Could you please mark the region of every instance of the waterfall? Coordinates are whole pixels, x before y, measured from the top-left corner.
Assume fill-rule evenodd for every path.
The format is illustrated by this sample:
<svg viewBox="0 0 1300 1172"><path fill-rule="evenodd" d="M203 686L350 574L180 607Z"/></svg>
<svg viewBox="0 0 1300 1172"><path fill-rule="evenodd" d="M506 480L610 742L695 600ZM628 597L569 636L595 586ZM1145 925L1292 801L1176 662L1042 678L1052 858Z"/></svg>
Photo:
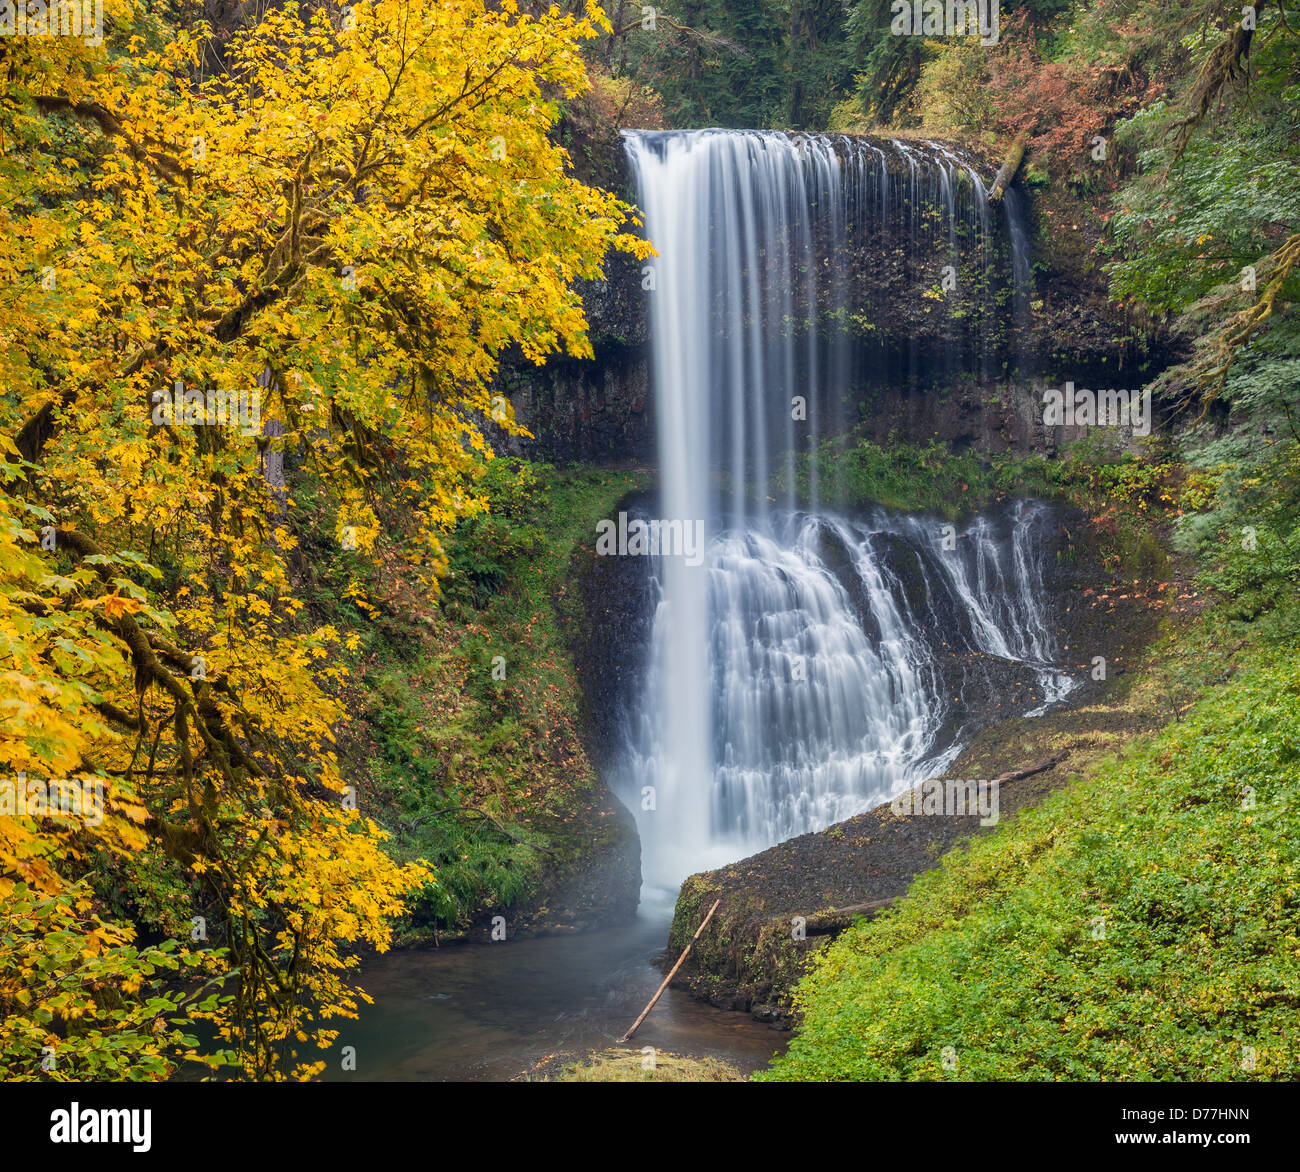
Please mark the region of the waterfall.
<svg viewBox="0 0 1300 1172"><path fill-rule="evenodd" d="M993 685L988 663L1002 663L1036 681L1035 713L1062 698L1073 684L1055 664L1054 622L1042 583L1046 509L1024 501L947 530L939 520L878 514L850 520L829 509L835 486L822 484L816 457L820 440L849 430L849 398L865 349L850 336L849 321L866 317L852 254L865 240L893 242L906 272L927 272L937 262L977 273L990 264L995 242L983 185L973 166L948 148L853 137L710 131L626 132L625 141L656 256L649 284L662 520L702 526L709 539L702 560L663 555L648 560L655 612L642 693L633 700L620 788L638 817L647 884L672 887L693 870L712 867L860 812L951 763L962 746L966 690ZM987 366L988 351L951 335L948 359ZM796 508L796 457L807 457L807 512ZM785 488L780 501L769 495L774 476Z"/></svg>

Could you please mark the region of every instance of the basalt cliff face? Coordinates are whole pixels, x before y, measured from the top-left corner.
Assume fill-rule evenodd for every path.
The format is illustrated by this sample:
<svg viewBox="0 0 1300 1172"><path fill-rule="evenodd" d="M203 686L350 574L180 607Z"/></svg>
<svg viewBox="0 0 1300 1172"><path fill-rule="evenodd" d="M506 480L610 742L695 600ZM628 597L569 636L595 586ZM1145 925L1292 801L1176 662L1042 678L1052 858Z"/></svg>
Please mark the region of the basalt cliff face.
<svg viewBox="0 0 1300 1172"><path fill-rule="evenodd" d="M1049 218L1031 193L1014 185L1001 202L989 202L984 186L998 170L994 161L950 145L856 136L808 137L844 161L845 215L829 223L836 237L819 242L828 274L808 315L823 335L840 330L850 355L831 418L874 439L941 440L960 450L1052 453L1078 435L1043 423L1043 391L1072 381L1078 387L1137 389L1177 356L1168 341L1130 321L1106 299L1103 272L1089 245L1058 211ZM614 252L605 259L606 279L581 285L594 354L590 360L559 356L539 367L508 354L501 364L500 385L532 439L499 438L502 450L553 461L640 462L654 457L656 422L650 348L654 266ZM611 189L635 205L642 198L623 146L612 134L575 152L581 177ZM841 273L839 290L829 276L832 265Z"/></svg>
<svg viewBox="0 0 1300 1172"><path fill-rule="evenodd" d="M530 440L500 437L502 450L552 462L580 461L611 463L652 459L655 449L654 412L650 373L648 312L639 260L614 252L605 259L606 280L582 282L582 293L594 355L590 360L559 356L539 367L509 354L502 362L499 376L501 389L512 404L517 418L533 436Z"/></svg>

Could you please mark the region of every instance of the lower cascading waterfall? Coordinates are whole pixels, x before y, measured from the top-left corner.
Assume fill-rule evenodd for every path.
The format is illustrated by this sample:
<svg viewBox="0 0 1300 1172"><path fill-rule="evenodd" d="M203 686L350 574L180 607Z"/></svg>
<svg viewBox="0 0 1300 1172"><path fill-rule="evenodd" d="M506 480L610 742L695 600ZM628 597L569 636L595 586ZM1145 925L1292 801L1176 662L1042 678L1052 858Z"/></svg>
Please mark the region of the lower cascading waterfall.
<svg viewBox="0 0 1300 1172"><path fill-rule="evenodd" d="M672 888L691 872L721 865L799 834L816 831L888 800L904 788L946 769L962 748L957 677L992 659L1021 667L1035 687L1037 704L1010 715L1035 715L1066 696L1078 684L1055 665L1054 623L1042 585L1043 538L1051 519L1045 506L1021 501L1003 516L979 516L958 530L932 518L887 515L852 521L826 514L778 513L766 525L724 529L712 538L700 566L676 565L679 574L694 577L707 619L703 650L708 676L698 690L674 675L682 640L698 636L678 624L666 556L650 563L655 612L643 690L636 702L620 787L638 815L647 885ZM702 742L688 758L673 738L672 710L686 695L699 705L690 718Z"/></svg>

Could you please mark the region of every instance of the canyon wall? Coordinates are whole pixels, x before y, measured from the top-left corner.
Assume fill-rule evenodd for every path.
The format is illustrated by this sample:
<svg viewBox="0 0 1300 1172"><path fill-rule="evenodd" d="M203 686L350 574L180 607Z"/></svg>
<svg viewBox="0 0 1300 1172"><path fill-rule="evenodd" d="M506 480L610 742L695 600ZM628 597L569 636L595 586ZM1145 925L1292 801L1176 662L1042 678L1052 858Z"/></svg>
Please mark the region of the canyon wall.
<svg viewBox="0 0 1300 1172"><path fill-rule="evenodd" d="M1043 425L1043 390L1073 381L1079 387L1137 390L1176 356L1165 343L1125 317L1105 296L1105 278L1087 241L1073 239L1068 213L1043 214L1031 192L1013 186L1006 205L987 204L989 254L984 265L963 265L945 277L951 243L927 221L935 193L919 191L914 159L961 161L950 169L963 184L967 170L989 183L997 168L993 161L952 146L839 136L852 150L877 152L883 162L884 216L860 215L833 244L847 251L852 312L842 326L850 335L853 357L834 417L872 439L941 440L959 450L1051 453L1080 433ZM655 410L650 365L650 298L643 262L613 252L605 259L606 280L581 283L594 355L590 360L559 355L540 367L507 353L501 365L500 386L532 438L499 438L501 450L557 462L640 463L655 458ZM617 135L608 134L573 151L580 177L636 201L633 179Z"/></svg>

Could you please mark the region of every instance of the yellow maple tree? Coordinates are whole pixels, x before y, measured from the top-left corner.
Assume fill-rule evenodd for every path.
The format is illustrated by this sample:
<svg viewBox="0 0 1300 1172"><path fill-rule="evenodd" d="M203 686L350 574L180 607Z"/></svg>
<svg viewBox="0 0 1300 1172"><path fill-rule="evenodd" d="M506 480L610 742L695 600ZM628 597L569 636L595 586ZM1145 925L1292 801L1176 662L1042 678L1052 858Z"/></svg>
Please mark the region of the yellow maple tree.
<svg viewBox="0 0 1300 1172"><path fill-rule="evenodd" d="M356 948L386 948L404 897L430 879L422 864L397 865L383 853L384 832L357 809L334 750L337 630L310 622L293 590L295 475L309 476L333 498L339 537L364 558L375 547L378 501L417 520L396 539L430 592L446 564L439 538L477 505L472 485L486 450L482 421L520 431L493 381L500 353L511 344L538 363L557 350L589 354L577 279L598 277L608 247L648 254L620 200L575 181L552 134L559 102L587 86L580 45L606 25L602 11L523 13L509 0L381 0L335 12L284 7L226 42L112 3L103 47L65 38L7 46L0 60L6 113L0 195L0 777L95 778L109 796L96 826L35 815L0 816L0 890L21 930L0 965L0 1000L14 1016L0 1040L8 1075L161 1077L195 1039L130 1015L162 974L182 969L221 982L223 996L170 1002L211 1023L223 1053L248 1078L315 1075L335 1018L356 1012ZM135 949L130 924L87 894L114 857L162 904L189 899L156 915L181 939L177 948ZM57 929L63 946L108 968L34 1000L30 956ZM132 1024L115 1064L96 1052L106 1030ZM210 946L183 933L209 914L216 919ZM52 1068L36 1064L45 1049L65 1057Z"/></svg>

